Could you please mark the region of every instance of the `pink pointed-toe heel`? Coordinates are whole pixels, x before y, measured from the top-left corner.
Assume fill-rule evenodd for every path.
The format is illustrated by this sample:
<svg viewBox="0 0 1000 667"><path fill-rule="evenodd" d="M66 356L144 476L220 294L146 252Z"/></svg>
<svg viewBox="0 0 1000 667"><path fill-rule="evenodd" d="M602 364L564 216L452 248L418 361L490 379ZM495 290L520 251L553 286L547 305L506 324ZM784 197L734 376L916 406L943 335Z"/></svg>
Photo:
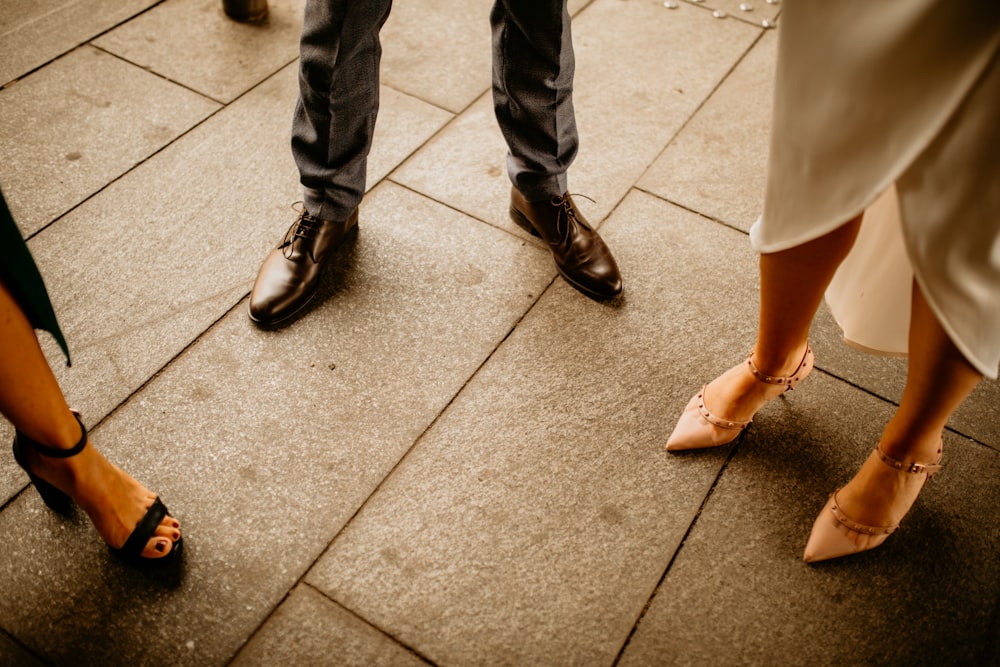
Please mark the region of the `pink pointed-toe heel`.
<svg viewBox="0 0 1000 667"><path fill-rule="evenodd" d="M713 414L706 406L706 385L688 403L666 444L666 451L672 452L721 446L736 440L752 422L752 418L744 421L726 419ZM754 365L752 352L747 361L748 370L756 380L767 384L785 386L785 391L789 391L808 376L814 366L814 356L811 349L808 345L802 359L795 372L788 376L770 376L763 373Z"/></svg>
<svg viewBox="0 0 1000 667"><path fill-rule="evenodd" d="M802 558L807 564L846 556L870 550L879 546L899 527L899 523L885 526L868 526L852 519L842 510L837 497L838 489L830 497L814 524ZM899 461L885 454L879 446L873 453L882 463L896 471L900 475L924 475L920 483L921 489L925 483L941 470L939 449L937 462L930 464Z"/></svg>

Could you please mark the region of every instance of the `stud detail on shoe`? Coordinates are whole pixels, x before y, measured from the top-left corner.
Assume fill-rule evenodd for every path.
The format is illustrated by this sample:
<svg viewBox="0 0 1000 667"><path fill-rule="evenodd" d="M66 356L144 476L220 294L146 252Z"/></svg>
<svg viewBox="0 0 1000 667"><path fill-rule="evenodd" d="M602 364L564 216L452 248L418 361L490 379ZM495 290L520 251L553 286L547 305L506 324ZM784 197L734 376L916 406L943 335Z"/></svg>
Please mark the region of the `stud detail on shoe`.
<svg viewBox="0 0 1000 667"><path fill-rule="evenodd" d="M703 387L701 392L697 395L699 412L704 419L711 424L719 428L728 429L741 430L749 426L752 420L741 421L735 420L727 420L721 419L712 414L705 406L704 399L705 387Z"/></svg>
<svg viewBox="0 0 1000 667"><path fill-rule="evenodd" d="M748 357L747 362L750 373L758 380L765 383L775 385L786 385L789 391L793 389L796 385L808 375L812 368L812 350L808 345L800 363L796 370L790 376L770 376L763 373L757 368L753 361L753 353Z"/></svg>
<svg viewBox="0 0 1000 667"><path fill-rule="evenodd" d="M894 533L899 527L899 523L888 526L870 526L857 521L848 516L841 507L838 497L839 489L831 495L815 522L803 554L803 561L810 563L838 558L874 549L882 544L890 534ZM878 447L872 452L883 464L904 474L926 475L921 485L942 469L940 461L940 448L938 454L938 462L931 464L900 461L889 456Z"/></svg>
<svg viewBox="0 0 1000 667"><path fill-rule="evenodd" d="M668 439L665 449L672 452L721 446L733 442L752 422L752 418L747 420L724 419L712 413L705 404L706 385L689 402ZM747 361L747 367L754 378L767 384L785 387L785 391L789 391L810 374L814 364L814 357L811 349L808 344L802 358L794 373L788 376L770 376L760 372L754 363L752 352Z"/></svg>

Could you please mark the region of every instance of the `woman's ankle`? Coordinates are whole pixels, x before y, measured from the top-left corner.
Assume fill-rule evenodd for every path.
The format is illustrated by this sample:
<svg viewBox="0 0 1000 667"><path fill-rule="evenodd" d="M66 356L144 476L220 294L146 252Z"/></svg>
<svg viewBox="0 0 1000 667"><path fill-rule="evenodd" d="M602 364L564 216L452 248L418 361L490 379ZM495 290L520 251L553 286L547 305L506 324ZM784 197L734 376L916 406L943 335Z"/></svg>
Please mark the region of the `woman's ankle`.
<svg viewBox="0 0 1000 667"><path fill-rule="evenodd" d="M804 341L792 347L783 349L771 348L758 342L751 353L751 361L760 373L773 377L788 377L794 374L802 363L806 355L808 347L808 341Z"/></svg>
<svg viewBox="0 0 1000 667"><path fill-rule="evenodd" d="M85 429L74 413L67 410L65 416L60 415L58 419L46 420L44 423L28 429L19 429L19 431L32 441L43 447L54 449L70 450L77 446L85 435Z"/></svg>

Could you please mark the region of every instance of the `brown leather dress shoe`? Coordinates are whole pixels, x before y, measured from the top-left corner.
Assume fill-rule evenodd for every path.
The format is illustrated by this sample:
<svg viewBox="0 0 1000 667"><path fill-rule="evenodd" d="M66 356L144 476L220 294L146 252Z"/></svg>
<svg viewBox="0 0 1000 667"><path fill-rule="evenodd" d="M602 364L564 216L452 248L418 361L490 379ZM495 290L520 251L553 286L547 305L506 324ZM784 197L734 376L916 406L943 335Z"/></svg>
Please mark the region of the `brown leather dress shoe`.
<svg viewBox="0 0 1000 667"><path fill-rule="evenodd" d="M301 310L314 297L325 264L350 231L356 227L358 219L357 208L346 221L338 222L324 220L311 216L304 208L286 233L281 243L269 253L262 264L251 292L248 306L249 316L252 321L263 326L273 326L287 320Z"/></svg>
<svg viewBox="0 0 1000 667"><path fill-rule="evenodd" d="M591 298L601 300L613 298L622 292L622 280L617 264L609 249L598 234L589 224L576 207L568 193L543 202L529 202L516 188L512 188L511 194L510 215L513 221L528 232L543 239L549 246L560 274L574 287Z"/></svg>

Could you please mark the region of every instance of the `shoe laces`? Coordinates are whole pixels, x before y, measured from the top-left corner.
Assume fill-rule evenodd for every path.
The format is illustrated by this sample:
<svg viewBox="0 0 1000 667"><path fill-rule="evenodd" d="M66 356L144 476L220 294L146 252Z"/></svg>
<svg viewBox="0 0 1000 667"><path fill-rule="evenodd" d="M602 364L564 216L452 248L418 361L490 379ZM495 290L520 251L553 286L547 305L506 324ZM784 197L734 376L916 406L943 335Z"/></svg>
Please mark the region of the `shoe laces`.
<svg viewBox="0 0 1000 667"><path fill-rule="evenodd" d="M550 201L551 205L555 207L561 207L562 211L557 215L556 226L556 231L561 237L560 242L564 242L570 235L570 231L574 225L580 225L588 229L592 228L584 221L578 218L574 207L572 203L572 197L581 197L591 202L596 204L595 200L585 195L579 194L572 194L568 193L558 196L553 196ZM565 219L565 227L560 223Z"/></svg>
<svg viewBox="0 0 1000 667"><path fill-rule="evenodd" d="M322 225L322 220L311 215L306 210L303 202L297 202L291 206L298 214L297 218L293 222L286 233L281 247L283 254L287 259L291 259L293 245L296 239L303 239L307 241L315 239ZM312 254L311 247L309 251L310 257Z"/></svg>

